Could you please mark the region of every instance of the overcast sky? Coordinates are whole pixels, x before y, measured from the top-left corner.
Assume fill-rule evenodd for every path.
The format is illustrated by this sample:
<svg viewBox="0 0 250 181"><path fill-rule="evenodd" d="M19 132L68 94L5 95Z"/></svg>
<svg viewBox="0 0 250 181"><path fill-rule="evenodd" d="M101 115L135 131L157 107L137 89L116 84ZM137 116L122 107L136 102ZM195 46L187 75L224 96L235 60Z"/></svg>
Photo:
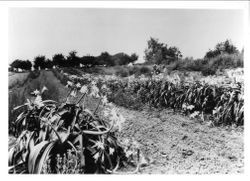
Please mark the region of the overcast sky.
<svg viewBox="0 0 250 181"><path fill-rule="evenodd" d="M111 54L122 52L129 54L136 52L139 56L139 59L143 61L144 51L147 45L147 40L151 37L158 38L160 42L166 43L170 46L178 46L184 57L189 56L196 58L202 58L208 50L213 48L218 43L227 39L231 39L234 44L241 50L243 46L243 11L239 10L207 10L153 9L81 9L71 8L67 9L57 8L11 8L9 12L9 62L17 59L27 59L31 60L38 55L45 55L50 58L57 53L62 53L66 56L70 50L77 50L79 57L88 54L96 56L105 51Z"/></svg>

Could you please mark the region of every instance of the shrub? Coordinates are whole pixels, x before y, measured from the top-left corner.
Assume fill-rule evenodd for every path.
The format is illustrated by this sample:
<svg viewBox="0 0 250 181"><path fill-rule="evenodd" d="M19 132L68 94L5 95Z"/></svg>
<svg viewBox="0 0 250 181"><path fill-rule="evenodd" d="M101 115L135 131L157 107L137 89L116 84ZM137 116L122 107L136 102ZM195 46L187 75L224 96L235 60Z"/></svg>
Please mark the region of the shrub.
<svg viewBox="0 0 250 181"><path fill-rule="evenodd" d="M215 75L216 74L216 70L209 67L207 68L203 68L202 71L201 71L203 76Z"/></svg>
<svg viewBox="0 0 250 181"><path fill-rule="evenodd" d="M224 42L219 43L215 46L214 50L210 50L206 53L205 58L214 58L220 55L225 54L235 54L239 53L238 49L232 44L231 40L227 40Z"/></svg>
<svg viewBox="0 0 250 181"><path fill-rule="evenodd" d="M117 75L115 76L126 77L130 74L129 73L126 69L127 68L121 68L123 67L119 68L115 74Z"/></svg>
<svg viewBox="0 0 250 181"><path fill-rule="evenodd" d="M145 66L144 66L140 68L140 74L150 74L151 72L150 68L149 68Z"/></svg>
<svg viewBox="0 0 250 181"><path fill-rule="evenodd" d="M208 66L211 67L216 68L225 69L232 68L243 67L243 55L235 54L223 54L208 60Z"/></svg>
<svg viewBox="0 0 250 181"><path fill-rule="evenodd" d="M129 75L139 75L139 69L140 71L139 67L135 66L131 66L133 67L129 67L128 70Z"/></svg>
<svg viewBox="0 0 250 181"><path fill-rule="evenodd" d="M209 58L201 59L197 59L195 60L187 58L180 60L174 62L167 66L168 70L171 71L175 70L186 71L201 71L203 75L214 75L217 70L219 69L223 70L224 69L235 68L239 67L243 67L243 55L241 54L221 54L213 58L207 59Z"/></svg>

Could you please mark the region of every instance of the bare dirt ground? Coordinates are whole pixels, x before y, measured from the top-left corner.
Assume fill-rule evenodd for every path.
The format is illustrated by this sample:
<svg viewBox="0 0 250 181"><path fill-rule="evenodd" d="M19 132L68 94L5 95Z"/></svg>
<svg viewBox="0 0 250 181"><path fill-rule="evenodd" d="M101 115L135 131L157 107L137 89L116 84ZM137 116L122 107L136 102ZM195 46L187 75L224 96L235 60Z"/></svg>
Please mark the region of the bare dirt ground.
<svg viewBox="0 0 250 181"><path fill-rule="evenodd" d="M242 128L233 129L229 128L209 127L206 123L202 124L194 120L191 120L181 115L174 114L170 111L166 110L159 111L155 110L147 110L140 112L123 108L120 108L120 113L127 119L122 132L120 136L134 138L142 145L141 148L147 159L151 163L147 166L140 169L140 173L145 174L212 174L243 173L244 161L244 150L243 132Z"/></svg>

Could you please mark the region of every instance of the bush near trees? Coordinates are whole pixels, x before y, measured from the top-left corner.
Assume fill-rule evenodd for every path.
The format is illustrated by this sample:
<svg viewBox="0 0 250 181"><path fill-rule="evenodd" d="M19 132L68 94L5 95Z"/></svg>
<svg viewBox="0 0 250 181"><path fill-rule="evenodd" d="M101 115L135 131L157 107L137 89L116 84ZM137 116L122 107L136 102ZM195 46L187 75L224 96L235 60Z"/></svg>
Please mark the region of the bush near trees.
<svg viewBox="0 0 250 181"><path fill-rule="evenodd" d="M83 56L80 61L82 65L88 66L92 67L90 66L93 66L97 64L97 58L93 56L89 55L85 56Z"/></svg>
<svg viewBox="0 0 250 181"><path fill-rule="evenodd" d="M236 47L232 44L231 40L229 40L227 39L226 41L218 43L213 50L210 50L206 53L204 58L213 58L219 55L226 54L238 54L239 52L237 48L238 47Z"/></svg>
<svg viewBox="0 0 250 181"><path fill-rule="evenodd" d="M103 52L96 58L96 62L95 65L101 65L114 66L115 64L113 60L111 55L107 52Z"/></svg>
<svg viewBox="0 0 250 181"><path fill-rule="evenodd" d="M130 63L134 63L138 58L138 57L139 56L134 53L130 56L124 53L119 53L117 54L116 54L111 58L113 63L115 64L113 65L126 65Z"/></svg>

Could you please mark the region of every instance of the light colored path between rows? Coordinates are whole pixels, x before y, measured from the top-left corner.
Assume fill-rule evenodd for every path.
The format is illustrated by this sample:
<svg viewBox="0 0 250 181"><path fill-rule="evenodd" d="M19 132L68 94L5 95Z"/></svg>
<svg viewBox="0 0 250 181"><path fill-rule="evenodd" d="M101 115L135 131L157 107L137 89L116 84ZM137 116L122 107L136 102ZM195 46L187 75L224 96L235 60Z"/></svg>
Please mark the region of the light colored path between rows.
<svg viewBox="0 0 250 181"><path fill-rule="evenodd" d="M127 119L122 132L120 136L135 138L142 146L142 150L146 156L152 163L141 169L140 173L153 174L157 174L161 173L168 174L211 174L240 173L244 173L244 147L243 132L242 128L230 129L215 127L211 127L181 115L172 113L171 111L165 110L161 111L153 110L137 111L120 108L120 113Z"/></svg>

